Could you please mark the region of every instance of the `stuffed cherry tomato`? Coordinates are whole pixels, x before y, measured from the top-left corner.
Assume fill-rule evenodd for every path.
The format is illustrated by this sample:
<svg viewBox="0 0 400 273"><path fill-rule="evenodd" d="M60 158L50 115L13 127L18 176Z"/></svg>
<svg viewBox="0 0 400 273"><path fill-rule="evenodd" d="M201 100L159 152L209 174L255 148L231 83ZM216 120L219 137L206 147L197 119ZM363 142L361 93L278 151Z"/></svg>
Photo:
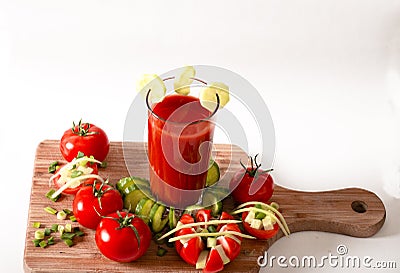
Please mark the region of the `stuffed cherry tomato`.
<svg viewBox="0 0 400 273"><path fill-rule="evenodd" d="M96 175L98 174L98 167L96 163L88 163L84 166L78 165L62 173L58 170L55 177L53 178L53 182L54 186L58 189L64 185L70 180L78 177L91 174ZM96 178L84 178L74 185L72 185L64 190L63 189L63 193L68 194L76 194L82 185L93 184Z"/></svg>
<svg viewBox="0 0 400 273"><path fill-rule="evenodd" d="M233 220L232 216L223 211L221 218L216 220L211 219L211 211L207 209L200 209L196 214L195 218L188 214L184 214L179 221L176 228L163 236L165 237L175 233L175 236L168 241L175 242L175 248L181 258L189 264L196 266L196 269L203 269L203 272L217 272L223 270L224 265L235 259L239 255L242 237L255 238L241 233L239 226L236 224L241 221Z"/></svg>
<svg viewBox="0 0 400 273"><path fill-rule="evenodd" d="M246 232L247 233L259 239L265 240L274 237L278 233L279 229L282 229L283 234L287 236L291 233L286 222L283 216L279 211L279 205L273 202L271 205L264 203L256 201L251 201L253 202L248 202L241 205L232 213L235 214L242 213L242 217L243 226Z"/></svg>
<svg viewBox="0 0 400 273"><path fill-rule="evenodd" d="M54 184L57 189L56 193L53 195L56 196L61 193L72 194L76 194L79 189L80 189L82 184L92 184L96 180L104 181L98 174L98 169L97 164L101 163L101 162L91 157L82 156L82 157L73 159L73 160L60 168L54 175L50 177L49 185Z"/></svg>
<svg viewBox="0 0 400 273"><path fill-rule="evenodd" d="M276 222L269 226L266 229L261 225L256 228L254 225L252 228L252 220L247 220L246 222L246 219L249 214L249 212L243 212L242 216L244 220L243 222L243 226L246 232L251 235L259 239L260 239L264 240L269 239L275 236L279 230L279 226ZM262 220L260 220L260 221L262 225Z"/></svg>

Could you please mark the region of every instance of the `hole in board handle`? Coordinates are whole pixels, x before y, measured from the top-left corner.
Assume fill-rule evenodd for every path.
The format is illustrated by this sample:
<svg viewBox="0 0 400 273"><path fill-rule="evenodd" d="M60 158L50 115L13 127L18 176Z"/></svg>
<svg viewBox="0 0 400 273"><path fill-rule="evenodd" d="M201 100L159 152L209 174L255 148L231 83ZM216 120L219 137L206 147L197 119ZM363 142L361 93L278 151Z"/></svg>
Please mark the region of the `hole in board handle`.
<svg viewBox="0 0 400 273"><path fill-rule="evenodd" d="M353 210L354 211L358 213L365 213L367 211L368 207L366 203L362 201L358 200L357 201L353 201L351 205L351 206Z"/></svg>

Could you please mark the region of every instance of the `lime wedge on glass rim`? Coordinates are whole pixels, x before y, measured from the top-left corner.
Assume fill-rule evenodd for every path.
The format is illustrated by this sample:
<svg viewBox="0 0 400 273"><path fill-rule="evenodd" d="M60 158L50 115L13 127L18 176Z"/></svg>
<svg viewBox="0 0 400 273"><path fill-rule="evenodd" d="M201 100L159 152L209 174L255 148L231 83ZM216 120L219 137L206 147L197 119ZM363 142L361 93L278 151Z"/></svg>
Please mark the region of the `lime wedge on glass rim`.
<svg viewBox="0 0 400 273"><path fill-rule="evenodd" d="M149 100L152 102L157 102L161 101L164 97L166 93L166 87L163 80L157 75L155 74L144 74L140 79L137 84L137 91L142 94L143 97L146 97L150 89Z"/></svg>
<svg viewBox="0 0 400 273"><path fill-rule="evenodd" d="M174 89L176 93L183 95L188 95L190 92L190 86L192 83L195 76L196 72L193 66L186 66L185 68L184 66L182 73L177 77L175 77L174 84Z"/></svg>
<svg viewBox="0 0 400 273"><path fill-rule="evenodd" d="M216 95L217 93L220 101L219 107L222 108L228 103L230 98L229 91L229 87L223 83L219 82L215 82L211 83L202 89L199 94L199 99L202 106L212 112L214 111L217 105L217 97Z"/></svg>

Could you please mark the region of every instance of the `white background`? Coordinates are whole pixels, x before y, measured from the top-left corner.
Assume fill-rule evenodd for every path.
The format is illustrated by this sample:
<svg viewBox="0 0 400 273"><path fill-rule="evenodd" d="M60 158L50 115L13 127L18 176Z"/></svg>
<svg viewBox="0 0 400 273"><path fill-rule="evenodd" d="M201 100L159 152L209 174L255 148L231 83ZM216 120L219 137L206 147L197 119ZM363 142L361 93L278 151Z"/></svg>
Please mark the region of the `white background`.
<svg viewBox="0 0 400 273"><path fill-rule="evenodd" d="M1 272L23 272L23 253L34 157L37 145L44 139L59 139L72 122L82 118L104 128L111 140L121 141L125 116L134 97L136 80L142 73L160 73L188 64L203 64L220 66L240 74L254 85L262 95L270 109L276 129L276 151L275 172L276 182L284 186L305 190L321 190L357 186L374 191L383 199L387 210L387 220L381 231L373 238L359 239L338 235L313 232L302 232L281 240L270 248L269 255L299 256L336 254L337 244L346 244L351 255L363 256L368 255L378 260L395 260L400 268L399 242L400 201L392 196L399 190L400 146L400 1L347 0L269 1L4 1L0 2L0 164L2 187L0 199L1 235L0 260ZM281 269L275 267L264 272L310 272L310 269ZM326 266L320 272L343 272ZM384 190L384 185L389 185L391 196ZM363 269L354 272L373 272Z"/></svg>

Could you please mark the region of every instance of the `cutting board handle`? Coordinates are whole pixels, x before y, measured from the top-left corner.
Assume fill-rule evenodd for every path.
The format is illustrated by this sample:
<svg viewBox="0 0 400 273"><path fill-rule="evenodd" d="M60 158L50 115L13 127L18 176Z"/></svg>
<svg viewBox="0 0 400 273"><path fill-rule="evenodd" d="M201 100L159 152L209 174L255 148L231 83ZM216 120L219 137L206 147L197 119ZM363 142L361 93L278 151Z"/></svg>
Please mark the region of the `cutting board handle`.
<svg viewBox="0 0 400 273"><path fill-rule="evenodd" d="M322 231L347 235L357 237L369 237L378 232L384 223L386 215L385 206L379 197L375 194L369 191L358 188L349 188L331 191L315 192L305 192L292 190L277 186L274 193L274 201L278 202L281 206L283 214L287 221L291 232L306 231Z"/></svg>

